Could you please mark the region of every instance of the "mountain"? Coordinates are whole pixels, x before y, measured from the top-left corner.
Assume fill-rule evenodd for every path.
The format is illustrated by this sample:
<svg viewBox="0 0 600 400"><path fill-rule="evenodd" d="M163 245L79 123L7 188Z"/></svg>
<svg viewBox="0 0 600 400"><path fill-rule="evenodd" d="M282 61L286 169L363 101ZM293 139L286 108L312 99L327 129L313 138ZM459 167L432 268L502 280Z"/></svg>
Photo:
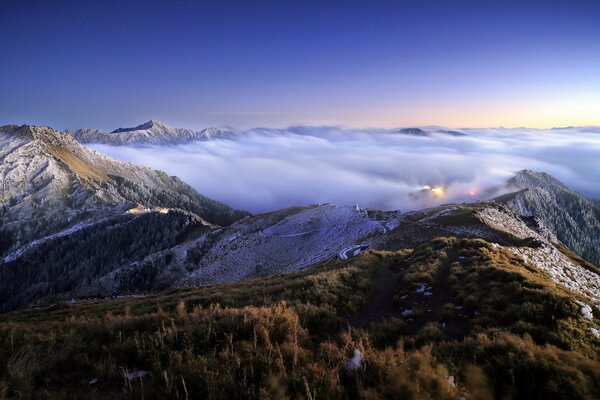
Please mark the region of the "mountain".
<svg viewBox="0 0 600 400"><path fill-rule="evenodd" d="M97 284L88 286L81 294L99 296L115 291L124 292L147 289L136 283L142 281L151 284L152 288L201 286L300 271L330 260L353 257L369 249L375 241L397 226L401 213L366 210L353 207L324 204L305 207L295 207L244 219L229 226L208 231L194 239L165 251L152 255L141 261L127 265L97 280ZM170 260L166 266L164 259Z"/></svg>
<svg viewBox="0 0 600 400"><path fill-rule="evenodd" d="M448 135L457 137L468 136L468 135L462 132L453 130L437 130L436 133L446 134Z"/></svg>
<svg viewBox="0 0 600 400"><path fill-rule="evenodd" d="M143 282L153 288L202 286L301 271L331 260L352 258L368 250L396 250L413 247L442 236L481 239L505 246L517 254L528 254L529 259L537 259L541 269L558 268L570 272L564 277L564 272L558 273L558 281L572 288L581 287L581 294L592 293L591 301L600 306L600 269L579 260L573 261L572 256L564 253L565 249L528 225L526 220L520 218L509 209L501 207L494 203L482 203L475 205L449 205L408 213L390 212L326 205L293 208L256 216L236 222L228 227L209 230L191 240L150 256L139 262L126 265L101 278L79 294L87 296L103 296L115 291L126 292L148 289L137 282ZM546 262L555 263L550 267L546 267Z"/></svg>
<svg viewBox="0 0 600 400"><path fill-rule="evenodd" d="M523 170L510 180L509 187L517 192L503 197L502 201L506 203L509 208L519 215L527 217L533 217L539 221L563 243L582 257L600 266L600 208L597 203L571 190L560 181L547 174L528 170Z"/></svg>
<svg viewBox="0 0 600 400"><path fill-rule="evenodd" d="M1 289L0 308L5 310L41 300L45 303L72 297L104 297L116 293L130 293L160 290L176 287L196 287L298 272L336 260L352 259L369 250L392 251L415 247L439 237L452 237L487 240L529 260L533 266L549 273L557 283L575 291L600 307L600 278L597 267L582 260L555 241L535 229L508 208L493 202L470 205L447 205L425 210L403 213L324 205L292 208L246 218L225 227L218 227L171 212L164 216L154 210L137 220L114 219L60 235L56 235L25 249L9 259L0 274ZM144 232L132 242L130 232Z"/></svg>
<svg viewBox="0 0 600 400"><path fill-rule="evenodd" d="M131 128L119 128L109 133L96 129L79 129L74 131L70 130L66 131L81 143L97 143L117 145L154 144L169 144L182 143L197 140L206 140L218 138L223 139L230 138L234 135L233 132L221 130L216 128L207 128L197 132L189 129L173 128L167 126L156 120L152 120L138 126Z"/></svg>
<svg viewBox="0 0 600 400"><path fill-rule="evenodd" d="M396 131L397 133L414 136L421 137L428 137L431 135L428 131L418 128L403 128ZM447 130L439 129L434 132L437 133L456 137L469 136L462 132L451 130Z"/></svg>
<svg viewBox="0 0 600 400"><path fill-rule="evenodd" d="M127 209L139 204L146 208L177 208L196 214L209 223L220 225L227 225L247 215L245 212L234 210L224 204L205 197L177 178L155 170L113 160L78 143L71 135L46 127L25 125L20 127L8 126L0 128L0 174L2 181L0 196L0 254L7 254L33 241L77 226L124 213Z"/></svg>
<svg viewBox="0 0 600 400"><path fill-rule="evenodd" d="M414 136L418 136L423 137L429 136L427 132L419 128L403 128L398 130L397 129L397 133Z"/></svg>

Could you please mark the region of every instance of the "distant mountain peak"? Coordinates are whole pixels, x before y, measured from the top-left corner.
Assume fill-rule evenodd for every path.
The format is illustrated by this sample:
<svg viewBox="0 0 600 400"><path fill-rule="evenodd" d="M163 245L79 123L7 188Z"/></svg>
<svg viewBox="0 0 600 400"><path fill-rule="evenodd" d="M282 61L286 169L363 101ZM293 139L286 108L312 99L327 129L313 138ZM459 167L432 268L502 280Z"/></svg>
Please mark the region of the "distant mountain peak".
<svg viewBox="0 0 600 400"><path fill-rule="evenodd" d="M129 132L134 131L145 130L149 130L154 128L165 129L170 129L169 127L157 120L152 119L146 122L135 127L127 128L119 128L111 132L114 133Z"/></svg>
<svg viewBox="0 0 600 400"><path fill-rule="evenodd" d="M419 128L416 128L412 127L410 128L403 128L398 130L397 132L403 134L411 135L416 136L428 136L427 132Z"/></svg>
<svg viewBox="0 0 600 400"><path fill-rule="evenodd" d="M0 133L11 133L19 129L19 126L14 124L8 124L10 125L0 126Z"/></svg>
<svg viewBox="0 0 600 400"><path fill-rule="evenodd" d="M411 127L399 129L395 132L402 134L420 137L428 137L430 136L429 132L423 129L419 128ZM447 135L456 137L469 136L462 132L453 130L437 129L434 133Z"/></svg>

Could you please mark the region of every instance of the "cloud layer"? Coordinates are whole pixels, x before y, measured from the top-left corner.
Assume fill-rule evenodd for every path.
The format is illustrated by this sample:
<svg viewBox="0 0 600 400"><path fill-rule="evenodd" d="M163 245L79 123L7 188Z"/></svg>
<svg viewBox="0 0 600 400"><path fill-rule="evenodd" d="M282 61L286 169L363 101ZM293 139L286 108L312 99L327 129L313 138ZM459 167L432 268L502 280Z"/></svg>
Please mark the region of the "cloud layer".
<svg viewBox="0 0 600 400"><path fill-rule="evenodd" d="M92 147L115 158L152 167L180 177L204 195L252 212L265 212L290 206L324 202L382 209L413 210L442 203L472 201L496 195L510 177L520 169L530 169L547 172L588 197L600 198L600 133L597 128L568 128L557 130L502 129L471 129L461 130L469 136L456 137L441 133L432 133L427 137L416 137L389 130L355 130L332 127L292 127L283 130L262 128L241 132L235 140L216 140L168 146L138 146L134 147L98 145ZM446 189L443 196L437 196L423 187L441 185Z"/></svg>

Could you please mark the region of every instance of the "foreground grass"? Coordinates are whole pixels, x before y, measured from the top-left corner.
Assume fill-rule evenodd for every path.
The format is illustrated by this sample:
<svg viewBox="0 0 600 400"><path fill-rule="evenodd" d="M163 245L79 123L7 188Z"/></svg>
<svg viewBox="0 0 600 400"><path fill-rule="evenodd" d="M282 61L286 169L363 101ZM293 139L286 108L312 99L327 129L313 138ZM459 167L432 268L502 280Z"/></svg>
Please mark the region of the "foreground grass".
<svg viewBox="0 0 600 400"><path fill-rule="evenodd" d="M339 261L299 274L189 290L179 290L141 298L85 301L75 305L62 305L49 310L22 311L0 316L0 398L181 398L302 398L306 399L381 398L417 399L436 398L599 398L600 369L597 340L588 333L592 323L581 316L573 294L556 287L546 276L502 249L480 240L445 238L402 252L372 252L347 261ZM380 321L363 331L346 325L346 318L359 312L370 297L371 284L378 268L390 268L398 272L397 292L389 298L398 311L397 316ZM363 356L356 369L347 366L357 350ZM424 285L433 293L427 297L417 290Z"/></svg>

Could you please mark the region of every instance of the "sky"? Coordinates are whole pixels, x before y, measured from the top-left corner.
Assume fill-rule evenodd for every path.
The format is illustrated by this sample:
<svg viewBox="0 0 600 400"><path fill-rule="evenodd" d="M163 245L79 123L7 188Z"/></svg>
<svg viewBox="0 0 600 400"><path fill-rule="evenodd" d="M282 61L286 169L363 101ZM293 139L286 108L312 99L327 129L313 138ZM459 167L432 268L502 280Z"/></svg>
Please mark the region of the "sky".
<svg viewBox="0 0 600 400"><path fill-rule="evenodd" d="M459 1L347 1L247 1L84 1L1 1L0 17L0 124L46 124L60 129L89 127L111 130L156 118L172 126L198 129L210 126L231 126L242 129L264 126L283 127L299 124L336 125L355 128L436 125L451 127L539 127L600 125L600 1Z"/></svg>

